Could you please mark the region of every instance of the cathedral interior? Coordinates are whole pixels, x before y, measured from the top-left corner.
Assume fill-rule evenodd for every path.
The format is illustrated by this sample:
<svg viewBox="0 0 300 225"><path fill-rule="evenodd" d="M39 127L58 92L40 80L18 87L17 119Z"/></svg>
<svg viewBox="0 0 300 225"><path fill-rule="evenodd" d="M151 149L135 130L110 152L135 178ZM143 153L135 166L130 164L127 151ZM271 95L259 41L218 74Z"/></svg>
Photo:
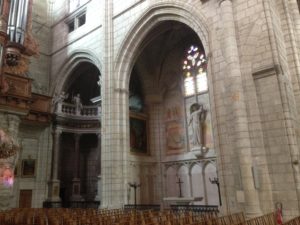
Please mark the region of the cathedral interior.
<svg viewBox="0 0 300 225"><path fill-rule="evenodd" d="M0 0L0 224L6 212L15 213L15 209L92 208L100 210L143 209L184 209L196 212L215 212L220 216L242 213L248 219L276 212L277 225L300 216L300 13L300 2L296 0L194 0L187 1L165 0ZM115 221L110 224L126 225Z"/></svg>

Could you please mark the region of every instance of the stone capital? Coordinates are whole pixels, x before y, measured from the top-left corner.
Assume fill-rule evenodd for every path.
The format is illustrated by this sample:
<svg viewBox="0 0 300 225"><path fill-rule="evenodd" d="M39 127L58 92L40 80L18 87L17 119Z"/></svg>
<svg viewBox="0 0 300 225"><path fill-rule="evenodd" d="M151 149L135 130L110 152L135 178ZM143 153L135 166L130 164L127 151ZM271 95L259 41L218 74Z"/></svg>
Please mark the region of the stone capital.
<svg viewBox="0 0 300 225"><path fill-rule="evenodd" d="M220 7L222 3L227 2L231 2L232 4L232 0L219 0L218 4L219 4Z"/></svg>
<svg viewBox="0 0 300 225"><path fill-rule="evenodd" d="M7 118L9 122L9 123L14 122L15 123L19 123L21 120L19 116L17 115L12 114L8 114L7 117Z"/></svg>
<svg viewBox="0 0 300 225"><path fill-rule="evenodd" d="M62 134L62 130L58 129L54 129L52 132L53 135L58 135L58 136Z"/></svg>

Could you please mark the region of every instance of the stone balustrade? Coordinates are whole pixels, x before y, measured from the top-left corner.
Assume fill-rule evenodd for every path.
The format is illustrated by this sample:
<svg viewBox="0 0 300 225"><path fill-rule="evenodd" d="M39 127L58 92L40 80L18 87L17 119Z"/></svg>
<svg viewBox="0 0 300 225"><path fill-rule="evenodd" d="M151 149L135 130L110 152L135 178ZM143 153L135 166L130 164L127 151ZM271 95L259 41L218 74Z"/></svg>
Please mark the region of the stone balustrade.
<svg viewBox="0 0 300 225"><path fill-rule="evenodd" d="M68 103L64 102L60 103L58 103L55 111L55 114L59 116L65 116L78 117L81 119L88 119L86 118L92 119L93 117L99 119L101 115L101 106L84 106L80 107L80 111L78 108L77 109L75 104Z"/></svg>

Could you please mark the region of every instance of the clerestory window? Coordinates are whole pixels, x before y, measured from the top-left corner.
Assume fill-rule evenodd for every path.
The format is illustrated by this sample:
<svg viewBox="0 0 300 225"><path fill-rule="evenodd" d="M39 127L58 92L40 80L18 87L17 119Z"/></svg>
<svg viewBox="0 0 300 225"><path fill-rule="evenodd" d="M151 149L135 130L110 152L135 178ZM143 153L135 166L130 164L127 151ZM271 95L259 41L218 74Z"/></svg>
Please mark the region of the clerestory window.
<svg viewBox="0 0 300 225"><path fill-rule="evenodd" d="M86 13L84 10L84 12L77 15L73 18L69 20L65 23L67 24L69 33L73 32L76 29L82 26L86 23Z"/></svg>

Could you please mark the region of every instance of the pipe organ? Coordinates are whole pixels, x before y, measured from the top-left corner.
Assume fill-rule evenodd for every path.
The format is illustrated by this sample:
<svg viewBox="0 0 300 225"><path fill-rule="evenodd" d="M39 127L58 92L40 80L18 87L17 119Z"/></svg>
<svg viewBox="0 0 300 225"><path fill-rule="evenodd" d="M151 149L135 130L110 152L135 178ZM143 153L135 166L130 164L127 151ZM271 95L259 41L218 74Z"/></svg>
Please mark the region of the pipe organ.
<svg viewBox="0 0 300 225"><path fill-rule="evenodd" d="M11 0L8 22L7 32L8 36L7 52L6 54L7 60L6 60L8 65L11 66L16 66L20 57L20 53L24 48L24 44L26 32L28 13L29 0Z"/></svg>
<svg viewBox="0 0 300 225"><path fill-rule="evenodd" d="M32 10L33 0L0 0L0 111L3 109L7 110L8 109L16 114L21 115L22 119L29 120L36 122L43 121L49 122L50 118L50 105L51 99L50 97L37 94L31 92L31 86L32 80L27 75L30 57L37 55L39 51L37 42L33 37L31 33L32 17Z"/></svg>
<svg viewBox="0 0 300 225"><path fill-rule="evenodd" d="M10 6L10 0L0 0L0 92L3 93L7 92L8 90L8 85L4 78L3 74L3 70L5 54L5 50L7 38L7 27L9 14Z"/></svg>

